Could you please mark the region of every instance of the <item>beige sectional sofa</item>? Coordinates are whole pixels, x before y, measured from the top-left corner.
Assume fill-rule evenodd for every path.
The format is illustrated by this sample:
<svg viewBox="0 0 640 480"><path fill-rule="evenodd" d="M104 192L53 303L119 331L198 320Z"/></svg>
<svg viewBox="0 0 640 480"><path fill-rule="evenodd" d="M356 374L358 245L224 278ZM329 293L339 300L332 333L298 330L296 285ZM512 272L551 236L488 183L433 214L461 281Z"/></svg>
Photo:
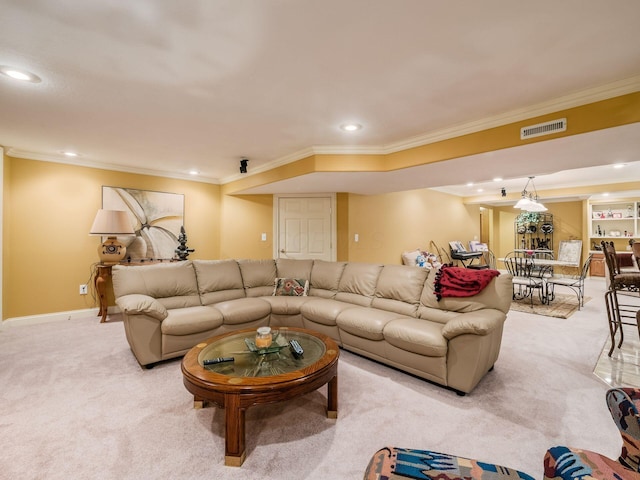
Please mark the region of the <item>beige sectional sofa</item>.
<svg viewBox="0 0 640 480"><path fill-rule="evenodd" d="M504 274L496 277L477 295L464 298L442 298L439 302L434 292L435 271L410 266L279 259L275 260L198 260L141 266L114 266L112 274L116 302L123 314L126 337L138 362L144 366L183 355L196 344L209 337L230 331L267 325L299 327L315 330L330 336L343 348L450 388L461 394L470 392L493 366L499 355L503 326L512 298L511 276ZM303 279L309 282L308 294L304 296L274 296L274 284L278 278Z"/></svg>

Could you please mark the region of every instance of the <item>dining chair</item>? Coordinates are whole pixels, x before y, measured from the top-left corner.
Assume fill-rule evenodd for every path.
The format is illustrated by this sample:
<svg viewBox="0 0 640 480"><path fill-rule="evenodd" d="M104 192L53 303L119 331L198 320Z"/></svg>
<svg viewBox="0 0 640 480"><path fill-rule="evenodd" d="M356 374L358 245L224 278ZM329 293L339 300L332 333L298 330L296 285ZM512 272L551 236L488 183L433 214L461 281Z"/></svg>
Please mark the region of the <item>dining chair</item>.
<svg viewBox="0 0 640 480"><path fill-rule="evenodd" d="M634 242L631 244L632 250L632 257L634 264L634 268L639 271L640 271L640 242Z"/></svg>
<svg viewBox="0 0 640 480"><path fill-rule="evenodd" d="M531 258L519 256L517 252L510 252L504 259L504 263L509 273L512 277L513 287L513 294L512 299L519 300L529 297L531 301L531 305L533 308L533 299L534 291L538 291L538 293L541 303L546 303L546 289L544 277L539 275L534 271L535 267L535 261Z"/></svg>
<svg viewBox="0 0 640 480"><path fill-rule="evenodd" d="M494 271L497 267L497 264L495 254L490 249L483 252L482 259L483 264L487 265L489 269L494 269Z"/></svg>
<svg viewBox="0 0 640 480"><path fill-rule="evenodd" d="M592 259L592 254L590 254L583 264L578 275L561 277L556 275L552 276L546 280L547 286L547 298L549 302L555 300L555 286L561 286L571 288L576 293L578 300L578 310L584 305L584 287L585 279L588 273Z"/></svg>
<svg viewBox="0 0 640 480"><path fill-rule="evenodd" d="M620 337L617 347L622 347L624 337L623 325L636 326L640 338L640 324L637 319L637 313L640 309L640 272L625 272L621 270L613 242L602 241L601 245L605 260L608 288L605 294L605 301L611 337L611 347L607 356L611 356L615 347L615 337L619 331Z"/></svg>
<svg viewBox="0 0 640 480"><path fill-rule="evenodd" d="M531 255L534 262L533 275L542 278L546 279L552 277L554 272L553 267L535 264L535 260L554 260L554 256L553 252L546 251L542 251L534 250Z"/></svg>

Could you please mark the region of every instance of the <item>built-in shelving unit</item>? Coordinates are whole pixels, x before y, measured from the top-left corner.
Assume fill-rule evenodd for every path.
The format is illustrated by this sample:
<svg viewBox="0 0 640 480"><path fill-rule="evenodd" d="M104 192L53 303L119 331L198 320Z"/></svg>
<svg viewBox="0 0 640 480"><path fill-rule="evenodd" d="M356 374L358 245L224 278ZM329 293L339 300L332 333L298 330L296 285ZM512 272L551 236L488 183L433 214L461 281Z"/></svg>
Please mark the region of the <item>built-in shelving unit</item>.
<svg viewBox="0 0 640 480"><path fill-rule="evenodd" d="M589 204L589 226L590 230L589 234L592 245L599 245L602 240L612 240L617 243L627 243L632 238L637 241L640 236L640 201L634 200L629 201L621 200L615 200L607 202L594 202Z"/></svg>

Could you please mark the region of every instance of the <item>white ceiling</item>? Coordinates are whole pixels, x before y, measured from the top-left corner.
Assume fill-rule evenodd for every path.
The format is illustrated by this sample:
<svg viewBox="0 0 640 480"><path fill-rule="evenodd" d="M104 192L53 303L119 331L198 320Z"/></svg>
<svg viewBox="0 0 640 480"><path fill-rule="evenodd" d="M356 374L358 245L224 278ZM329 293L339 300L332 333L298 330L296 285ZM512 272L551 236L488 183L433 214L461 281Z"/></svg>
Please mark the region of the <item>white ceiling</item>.
<svg viewBox="0 0 640 480"><path fill-rule="evenodd" d="M439 131L480 122L564 98L632 79L627 85L640 85L640 3L636 0L540 0L536 2L438 0L217 0L108 2L103 0L1 0L0 31L0 64L24 68L43 78L41 84L20 83L0 75L0 143L12 155L189 179L189 169L201 171L197 180L221 184L238 178L239 159L249 157L249 174L299 158L310 151L386 151ZM429 187L447 187L447 191L467 196L468 190L450 187L472 180L479 183L497 175L516 180L499 185L511 190L522 190L526 176L535 175L538 190L546 180L541 175L588 166L640 161L640 125L634 125L388 173L320 173L250 190L254 193L333 191L373 193ZM640 181L638 167L620 170L612 181ZM577 181L578 171L552 177L551 185ZM364 125L361 131L349 134L337 127L350 120ZM69 161L60 152L75 150L82 156ZM602 170L583 181L602 183Z"/></svg>

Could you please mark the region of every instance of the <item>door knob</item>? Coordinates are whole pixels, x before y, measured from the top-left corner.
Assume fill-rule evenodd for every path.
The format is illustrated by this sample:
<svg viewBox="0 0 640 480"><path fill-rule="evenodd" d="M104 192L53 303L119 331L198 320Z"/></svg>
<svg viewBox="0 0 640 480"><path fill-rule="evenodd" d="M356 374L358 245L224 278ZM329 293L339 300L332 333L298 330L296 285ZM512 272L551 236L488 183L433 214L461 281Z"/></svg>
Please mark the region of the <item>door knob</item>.
<svg viewBox="0 0 640 480"><path fill-rule="evenodd" d="M283 254L286 252L284 251L286 250L282 249L281 248L280 253L284 253Z"/></svg>

